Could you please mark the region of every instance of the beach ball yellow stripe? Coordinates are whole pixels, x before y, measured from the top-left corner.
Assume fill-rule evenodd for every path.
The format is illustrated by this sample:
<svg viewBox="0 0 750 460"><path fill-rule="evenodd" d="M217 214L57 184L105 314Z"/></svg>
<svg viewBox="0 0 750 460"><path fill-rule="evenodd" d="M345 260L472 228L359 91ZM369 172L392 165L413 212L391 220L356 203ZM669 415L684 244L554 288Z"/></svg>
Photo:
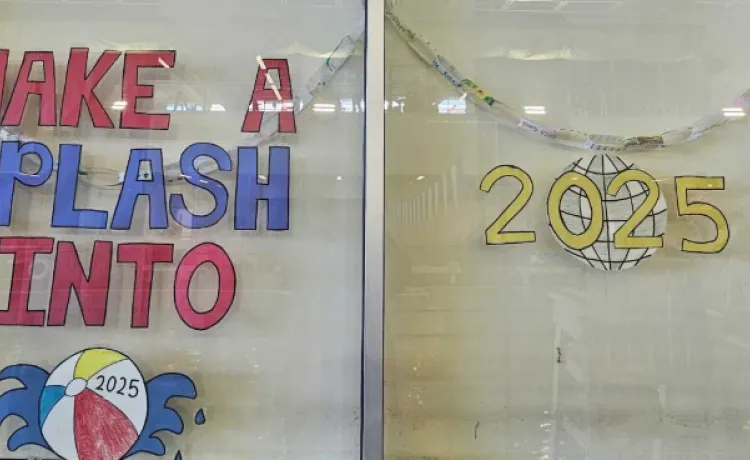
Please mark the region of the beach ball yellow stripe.
<svg viewBox="0 0 750 460"><path fill-rule="evenodd" d="M101 349L92 349L84 352L80 357L76 365L74 373L74 378L89 379L103 368L113 364L128 359L123 355L113 350Z"/></svg>

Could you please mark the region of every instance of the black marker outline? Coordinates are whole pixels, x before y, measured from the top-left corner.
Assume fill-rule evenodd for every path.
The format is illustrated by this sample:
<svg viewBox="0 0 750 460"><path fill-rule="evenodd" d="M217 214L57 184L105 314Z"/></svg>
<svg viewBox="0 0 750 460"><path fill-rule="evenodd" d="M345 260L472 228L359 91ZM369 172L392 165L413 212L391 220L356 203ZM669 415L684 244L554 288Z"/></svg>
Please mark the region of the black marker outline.
<svg viewBox="0 0 750 460"><path fill-rule="evenodd" d="M106 323L111 282L111 277L113 258L113 241L95 240L93 246L89 263L89 272L87 277L75 241L61 240L56 243L56 254L47 312L47 327L66 327L72 292L75 292L81 313L81 317L86 327L104 327ZM89 309L83 305L89 297L84 295L91 280L94 274L99 274L103 271L101 267L94 267L95 257L98 250L107 251L108 259L106 274L106 287L104 297L104 306L101 320L101 324L89 323L86 313ZM58 281L58 272L69 273L72 269L77 269L76 278L80 272L83 277L84 281L79 281L82 286L76 286L76 281ZM77 266L69 264L61 265L67 261L62 261L60 255L62 247L71 248L78 264ZM62 322L58 322L59 318L53 318L53 311L62 311ZM58 304L52 304L60 295L64 299ZM65 283L64 289L56 288L57 283Z"/></svg>
<svg viewBox="0 0 750 460"><path fill-rule="evenodd" d="M11 279L8 298L7 309L0 311L0 326L44 327L46 320L46 310L30 310L29 305L33 274L34 260L38 254L50 254L53 252L55 239L51 237L0 237L0 254L13 254L13 268L11 272ZM8 250L4 246L5 242L12 246L10 249L14 249L18 247L26 247L22 242L39 241L48 243L48 250L46 245L39 250L31 252L30 267L30 272L28 275L28 282L25 287L26 291L26 305L17 312L13 311L12 301L12 297L17 274L16 265L18 250ZM39 321L37 315L41 316L41 324L24 324L16 322L8 323L3 322L5 315L10 316L11 312L15 313L16 319L20 319L25 315L31 320Z"/></svg>
<svg viewBox="0 0 750 460"><path fill-rule="evenodd" d="M191 248L182 258L175 271L173 292L175 309L182 322L191 329L200 332L209 330L219 324L227 315L231 309L236 298L237 284L237 271L231 258L223 247L213 242L205 242ZM183 316L181 312L181 303L178 303L178 274L187 258L195 251L205 246L210 246L219 250L226 258L231 268L232 283L231 296L225 310L217 320L211 325L201 329L189 324ZM221 280L222 276L222 272L217 264L213 260L205 259L198 264L185 268L191 270L190 275L186 283L184 297L190 310L199 317L203 317L212 313L217 307L221 299L221 295L224 290L221 289L222 284ZM218 293L216 301L210 309L204 312L199 312L193 306L189 294L192 278L200 267L206 263L211 264L216 270L218 281Z"/></svg>
<svg viewBox="0 0 750 460"><path fill-rule="evenodd" d="M77 194L79 182L81 157L83 144L59 144L58 165L53 198L52 214L50 225L53 228L103 229L107 228L109 214L107 210L87 209L79 209L75 207L75 201ZM63 206L68 206L61 213L70 213L76 223L75 225L66 223L68 221L58 222L58 217ZM58 199L65 193L61 192L62 187L67 186L68 181L73 181L72 197L63 197L71 199ZM99 225L91 226L83 225L84 215L98 215L89 219L102 221L103 214L103 222L94 222ZM71 163L76 164L72 169L67 166Z"/></svg>
<svg viewBox="0 0 750 460"><path fill-rule="evenodd" d="M266 111L260 111L259 107L253 107L258 102L279 101L273 90L266 88L266 76L270 70L277 70L279 76L279 80L277 88L282 98L282 107L278 114L278 133L297 133L296 122L296 116L294 112L294 107L289 111L284 110L283 103L289 101L294 105L294 101L290 70L288 59L264 59L263 62L266 66L265 70L259 66L256 75L255 81L241 129L242 133L259 133L261 130ZM283 130L282 115L286 118L291 117L292 126L290 131ZM289 98L284 97L288 91Z"/></svg>
<svg viewBox="0 0 750 460"><path fill-rule="evenodd" d="M174 244L166 243L123 243L118 245L117 252L117 263L131 263L135 265L134 271L133 290L133 299L131 305L131 329L148 329L150 325L150 313L155 271L155 265L159 263L174 263ZM138 289L138 276L140 264L138 260L127 260L122 257L128 253L130 248L146 248L148 247L168 247L170 252L169 256L169 260L153 260L149 266L147 271L148 277L147 284L148 282L148 296L146 300L146 320L145 325L136 325L136 293Z"/></svg>
<svg viewBox="0 0 750 460"><path fill-rule="evenodd" d="M169 224L167 207L166 186L163 171L163 154L161 148L135 148L131 150L125 174L109 228L115 230L130 230L139 197L144 195L148 197L148 205L149 229L167 229ZM130 194L134 193L129 185L142 184L155 183L161 186L161 197L163 206L155 206L151 199L152 194L149 192L136 190L127 218L127 226L117 225L118 213L123 200L123 196L130 198ZM151 173L148 179L140 179L140 167L143 162L148 162ZM158 213L153 212L157 209L163 209L163 225L154 225L154 220L161 217ZM131 178L135 174L135 181ZM137 157L142 154L142 158ZM158 176L159 181L155 180Z"/></svg>
<svg viewBox="0 0 750 460"><path fill-rule="evenodd" d="M43 185L51 177L54 161L50 150L45 144L38 142L2 141L0 145L0 226L9 227L12 223L12 217L15 191L17 182L28 187L37 187ZM33 154L39 158L39 168L35 174L22 173L23 156ZM2 206L4 187L10 187L10 191L7 206ZM16 161L13 165L15 169L6 173L4 169L6 162L11 160ZM43 176L41 182L35 183L30 181L39 176ZM15 146L15 151L7 152L6 147ZM41 146L41 153L35 148ZM7 211L7 219L4 218Z"/></svg>
<svg viewBox="0 0 750 460"><path fill-rule="evenodd" d="M101 129L114 129L114 124L101 101L95 92L96 88L106 76L122 54L120 51L107 49L102 52L90 71L86 72L88 68L89 47L71 47L69 54L62 97L59 121L59 126L79 128L84 104L94 127ZM106 67L100 76L89 90L75 90L78 97L75 103L70 102L71 91L69 83L73 69L77 72L81 70L72 65L75 53L83 53L82 87L86 89L89 80L94 72L100 70L99 65L105 65ZM98 124L98 117L94 116L91 106L86 98L86 93L90 93L94 100L102 110L99 115L103 114L107 123L103 125ZM107 65L105 59L113 54L115 55L113 60ZM66 110L66 104L77 104L74 109ZM66 123L68 116L74 117L75 123Z"/></svg>
<svg viewBox="0 0 750 460"><path fill-rule="evenodd" d="M0 124L7 126L20 126L23 120L30 95L38 95L40 99L37 122L37 125L45 127L53 126L57 126L56 82L56 73L54 55L53 51L25 51L24 56L13 86L10 97ZM10 110L15 100L17 87L22 75L22 71L26 68L23 66L27 66L25 78L25 83L30 85L39 84L51 84L47 80L48 67L51 68L51 73L53 122L50 124L42 124L43 102L43 92L26 91L18 118L18 123L13 123L8 120ZM30 80L34 62L41 62L44 69L44 81ZM44 58L51 58L51 64L50 67Z"/></svg>
<svg viewBox="0 0 750 460"><path fill-rule="evenodd" d="M187 206L182 193L175 193L170 195L168 205L170 214L173 220L181 226L190 229L202 229L212 227L222 220L228 211L230 198L228 189L222 182L207 175L201 174L195 166L195 161L201 157L207 157L213 159L216 163L218 171L231 171L233 167L232 160L228 152L218 145L211 143L198 142L190 145L184 150L180 158L180 168L183 179L192 185L208 192L214 199L215 205L210 213L199 215L192 213ZM223 201L218 198L216 192L210 188L214 183L223 191ZM184 211L192 217L190 224L183 223L180 211ZM203 150L196 154L191 151L205 148L209 148L213 151L207 153ZM220 211L217 217L212 215ZM223 209L218 208L223 205ZM203 219L208 223L203 223Z"/></svg>
<svg viewBox="0 0 750 460"><path fill-rule="evenodd" d="M709 206L717 210L722 216L727 223L727 241L723 248L719 251L714 253L708 253L696 251L691 251L683 249L684 242L691 242L697 244L705 244L715 242L718 238L718 223L706 215L698 214L682 214L677 205L677 212L679 217L688 216L693 216L706 218L713 223L716 230L716 238L709 241L696 241L690 240L684 236L681 243L681 251L686 253L695 254L703 254L705 255L720 254L728 247L731 240L731 229L729 221L724 213L719 207L707 202L701 201L690 201L685 205L696 204L700 204ZM723 176L695 176L690 175L686 176L675 176L675 187L676 195L679 191L677 187L678 179L683 178L717 179L721 179L722 183L721 188L701 189L686 189L686 198L690 191L726 191L726 178Z"/></svg>
<svg viewBox="0 0 750 460"><path fill-rule="evenodd" d="M238 147L238 158L237 177L235 191L234 230L257 230L257 221L259 209L258 201L266 201L267 217L267 231L288 231L290 227L291 198L290 194L291 186L291 148L286 146L269 146L268 184L262 184L258 181L259 177L258 164L258 147ZM279 158L285 159L289 168L286 172L286 206L285 225L273 226L271 219L271 201L274 201L274 205L278 204L279 197L267 197L264 191L271 186L272 180L280 174L274 172L274 164L278 164ZM245 199L242 189L247 180L254 180L261 197L253 197L254 203L247 212L252 212L253 205L255 209L248 227L242 227L238 225L241 212L241 200ZM249 157L251 161L250 171L245 172L243 166L245 157ZM255 177L251 177L254 171Z"/></svg>
<svg viewBox="0 0 750 460"><path fill-rule="evenodd" d="M169 130L171 119L171 114L167 113L159 113L137 112L136 107L139 98L150 99L154 97L155 85L140 85L138 82L138 73L140 68L159 68L164 66L159 64L147 65L135 65L135 78L133 84L133 88L150 88L151 95L147 96L133 96L132 104L125 98L126 80L125 78L128 67L129 57L136 55L145 55L154 54L157 59L161 58L169 69L173 69L176 61L176 50L153 50L143 51L129 50L124 53L123 64L121 90L121 100L126 102L126 106L120 111L119 120L119 129L137 130L165 131ZM162 128L154 128L152 124L144 127L134 126L125 126L123 123L126 113L136 116L140 115L145 116L165 116L167 121L166 126Z"/></svg>

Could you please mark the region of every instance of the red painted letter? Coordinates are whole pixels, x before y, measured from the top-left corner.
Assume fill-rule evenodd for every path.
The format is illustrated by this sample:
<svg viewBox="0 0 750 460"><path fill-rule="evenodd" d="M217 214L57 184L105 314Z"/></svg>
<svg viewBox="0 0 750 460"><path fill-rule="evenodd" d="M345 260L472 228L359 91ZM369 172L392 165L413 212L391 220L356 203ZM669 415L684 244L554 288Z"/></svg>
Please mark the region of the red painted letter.
<svg viewBox="0 0 750 460"><path fill-rule="evenodd" d="M278 132L283 133L292 133L296 132L293 96L288 61L284 59L266 59L258 69L254 88L247 113L242 128L242 132L251 132L256 133L260 131L263 117L266 111L274 111L277 109L269 110L268 107L279 107L279 123ZM273 82L270 76L269 71L274 69L278 71L279 82ZM267 81L270 86L267 90L266 88ZM273 102L268 104L265 102Z"/></svg>
<svg viewBox="0 0 750 460"><path fill-rule="evenodd" d="M0 102L4 93L5 77L6 79L9 50L5 49L0 49Z"/></svg>
<svg viewBox="0 0 750 460"><path fill-rule="evenodd" d="M170 119L170 114L152 114L136 112L137 99L153 97L153 85L138 85L138 72L140 67L163 67L170 68L174 66L176 51L126 51L123 66L122 99L125 105L120 118L120 128L131 129L158 130L168 130Z"/></svg>
<svg viewBox="0 0 750 460"><path fill-rule="evenodd" d="M149 324L151 292L153 281L153 267L155 263L171 263L173 259L174 244L142 244L133 243L118 245L118 262L128 262L135 263L135 270L131 324L131 328L147 328Z"/></svg>
<svg viewBox="0 0 750 460"><path fill-rule="evenodd" d="M48 314L47 326L64 326L66 322L68 307L71 295L71 289L75 289L82 314L84 325L89 326L103 326L106 320L107 304L109 290L112 254L112 242L95 241L93 248L88 278L86 275L76 248L73 242L67 241L60 241L57 245L57 249Z"/></svg>
<svg viewBox="0 0 750 460"><path fill-rule="evenodd" d="M53 53L49 51L25 52L19 72L2 124L8 126L17 126L21 123L29 94L35 94L40 96L39 118L38 126L55 126L57 122L55 96L55 69ZM34 62L38 62L42 64L44 80L31 80Z"/></svg>
<svg viewBox="0 0 750 460"><path fill-rule="evenodd" d="M190 250L182 259L175 274L175 286L174 293L177 312L185 324L193 329L204 330L211 328L221 321L228 312L234 300L236 283L236 274L230 258L221 247L213 243L203 243ZM218 275L219 292L215 303L212 308L204 312L195 311L189 299L189 291L191 278L199 267L205 263L210 263L216 268Z"/></svg>
<svg viewBox="0 0 750 460"><path fill-rule="evenodd" d="M36 254L49 254L53 251L54 238L39 238L8 237L0 239L0 254L14 254L14 259L8 306L8 310L0 311L0 325L44 326L45 311L28 310L29 297L31 286L33 265Z"/></svg>
<svg viewBox="0 0 750 460"><path fill-rule="evenodd" d="M77 127L80 121L81 109L84 101L89 111L94 126L98 128L113 128L114 126L104 107L94 92L96 87L118 59L121 53L117 51L109 50L104 51L88 74L86 74L89 50L85 48L72 48L70 52L63 95L60 122L60 126L68 126Z"/></svg>

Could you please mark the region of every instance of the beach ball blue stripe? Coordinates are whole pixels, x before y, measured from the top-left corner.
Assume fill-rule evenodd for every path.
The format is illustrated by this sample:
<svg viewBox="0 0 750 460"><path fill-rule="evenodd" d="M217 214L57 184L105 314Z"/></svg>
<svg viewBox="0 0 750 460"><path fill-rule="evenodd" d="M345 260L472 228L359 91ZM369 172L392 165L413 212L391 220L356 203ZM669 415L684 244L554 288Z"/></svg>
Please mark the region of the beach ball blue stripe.
<svg viewBox="0 0 750 460"><path fill-rule="evenodd" d="M44 425L46 419L53 408L65 395L65 387L53 385L45 387L42 393L40 404L40 426Z"/></svg>

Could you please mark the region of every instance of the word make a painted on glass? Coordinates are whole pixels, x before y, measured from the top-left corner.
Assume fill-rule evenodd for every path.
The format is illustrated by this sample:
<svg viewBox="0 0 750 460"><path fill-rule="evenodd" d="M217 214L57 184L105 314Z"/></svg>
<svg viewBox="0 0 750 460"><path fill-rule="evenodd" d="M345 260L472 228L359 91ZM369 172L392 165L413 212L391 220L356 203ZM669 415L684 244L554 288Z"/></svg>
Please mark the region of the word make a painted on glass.
<svg viewBox="0 0 750 460"><path fill-rule="evenodd" d="M223 183L208 175L201 167L211 162L211 170L236 171L233 229L238 230L257 230L258 201L267 201L267 229L277 231L289 230L290 147L270 146L267 179L262 181L258 169L258 149L254 146L239 146L236 150L236 166L227 150L208 141L188 145L181 155L176 179L167 178L161 148L135 148L130 151L117 202L112 210L75 208L78 181L82 178L81 160L83 145L61 143L56 161L49 147L39 141L3 140L0 152L0 226L11 226L14 197L17 186L39 187L56 175L51 228L130 230L137 202L142 195L148 202L149 229L165 229L174 224L191 229L204 229L215 225L227 214L231 193ZM0 241L0 254L13 254L13 261L8 308L0 312L0 326L65 326L71 293L75 289L85 326L101 326L105 323L112 262L135 265L131 328L148 328L154 265L174 263L174 245L148 242L115 245L112 241L94 241L90 267L83 267L75 243L49 237L2 237ZM176 51L104 51L87 74L89 51L84 48L72 48L68 60L61 106L58 112L55 100L55 60L52 52L38 51L25 53L0 125L19 126L30 95L39 96L39 126L78 126L85 105L95 128L114 129L114 124L94 91L101 80L123 54L122 100L125 104L120 114L119 129L164 130L169 129L170 115L166 113L145 113L136 111L137 100L152 98L155 87L138 83L138 70L144 68L173 68L176 58ZM235 297L236 275L230 255L218 244L208 242L197 245L188 251L175 267L174 298L176 311L187 326L196 330L206 330L218 324L231 308ZM248 133L260 133L266 101L293 101L288 61L284 59L266 59L258 68L247 111L239 129ZM47 311L29 309L29 295L36 254L55 254L54 271ZM192 274L205 263L213 265L218 275L218 296L212 308L194 308L188 296ZM166 185L173 180L181 180L212 195L215 207L206 214L196 215L189 210L181 193L167 194ZM295 112L289 107L276 113L279 133L296 133ZM9 51L0 49L0 92L5 82ZM266 89L268 72L278 71L278 85ZM31 175L21 167L27 158L38 165L38 170ZM41 66L43 80L32 80L31 73L34 66ZM150 174L140 172L144 162L149 166Z"/></svg>

